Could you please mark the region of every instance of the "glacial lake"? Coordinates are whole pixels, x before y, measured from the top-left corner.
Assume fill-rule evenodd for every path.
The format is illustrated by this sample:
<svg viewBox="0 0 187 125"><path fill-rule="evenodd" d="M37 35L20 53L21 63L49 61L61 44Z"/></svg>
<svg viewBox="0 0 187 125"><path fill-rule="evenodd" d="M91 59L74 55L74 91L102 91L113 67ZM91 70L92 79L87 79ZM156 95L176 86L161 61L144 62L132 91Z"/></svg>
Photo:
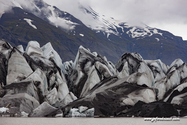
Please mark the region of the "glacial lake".
<svg viewBox="0 0 187 125"><path fill-rule="evenodd" d="M148 125L152 124L153 125L157 124L160 125L160 124L165 125L187 125L187 118L169 119L161 119L155 118L151 120L150 122L148 118L147 121L143 118L12 118L8 117L6 118L0 118L0 125L133 125Z"/></svg>

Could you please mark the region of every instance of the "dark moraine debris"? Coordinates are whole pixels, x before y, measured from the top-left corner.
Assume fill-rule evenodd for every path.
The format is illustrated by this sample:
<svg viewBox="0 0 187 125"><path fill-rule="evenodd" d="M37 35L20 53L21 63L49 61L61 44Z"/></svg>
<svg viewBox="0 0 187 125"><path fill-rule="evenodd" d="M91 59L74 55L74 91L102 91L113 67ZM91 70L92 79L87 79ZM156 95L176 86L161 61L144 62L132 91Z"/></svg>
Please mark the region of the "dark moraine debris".
<svg viewBox="0 0 187 125"><path fill-rule="evenodd" d="M137 71L140 65L140 64L143 60L143 59L140 54L136 53L126 53L122 55L121 59L117 62L115 66L118 71L121 72L126 61L128 63L129 73L131 74Z"/></svg>
<svg viewBox="0 0 187 125"><path fill-rule="evenodd" d="M142 105L140 116L145 117L167 117L178 116L178 112L177 111L173 105L169 103L160 101L155 101L157 102L154 102L147 104Z"/></svg>
<svg viewBox="0 0 187 125"><path fill-rule="evenodd" d="M151 103L147 103L141 101L137 102L134 106L135 107L129 108L131 109L125 110L116 115L119 117L135 116L136 117L168 117L177 116L179 115L178 112L175 107L171 104L166 102L160 101L156 101Z"/></svg>
<svg viewBox="0 0 187 125"><path fill-rule="evenodd" d="M5 56L6 55L3 55L0 51L0 84L5 85L6 85L6 81L7 71L8 62Z"/></svg>
<svg viewBox="0 0 187 125"><path fill-rule="evenodd" d="M130 105L132 106L137 102L140 97L141 96L145 97L142 101L147 101L146 97L144 92L147 91L154 91L148 87L144 85L138 85L135 83L129 83L124 81L126 80L122 79L118 79L117 77L111 77L106 79L105 79L92 88L85 98L81 98L71 103L67 106L65 107L65 111L69 111L71 108L76 107L74 108L81 106L86 106L89 108L94 108L95 110L95 115L98 116L106 116L104 117L115 116L120 112L125 109ZM148 102L151 102L152 100L153 99L148 99ZM133 98L131 94L134 94L135 98ZM67 112L63 113L66 114Z"/></svg>

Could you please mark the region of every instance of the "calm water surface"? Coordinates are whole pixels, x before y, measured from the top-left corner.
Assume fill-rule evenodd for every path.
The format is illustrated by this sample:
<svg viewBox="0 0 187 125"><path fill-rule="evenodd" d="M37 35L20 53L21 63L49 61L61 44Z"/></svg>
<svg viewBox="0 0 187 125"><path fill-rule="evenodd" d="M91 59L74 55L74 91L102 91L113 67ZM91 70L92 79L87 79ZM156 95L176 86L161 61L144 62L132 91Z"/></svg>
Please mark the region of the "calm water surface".
<svg viewBox="0 0 187 125"><path fill-rule="evenodd" d="M148 125L152 124L153 125L157 124L166 125L187 125L187 118L180 118L180 121L158 121L154 122L148 121L144 121L144 118L0 118L0 125L133 125Z"/></svg>

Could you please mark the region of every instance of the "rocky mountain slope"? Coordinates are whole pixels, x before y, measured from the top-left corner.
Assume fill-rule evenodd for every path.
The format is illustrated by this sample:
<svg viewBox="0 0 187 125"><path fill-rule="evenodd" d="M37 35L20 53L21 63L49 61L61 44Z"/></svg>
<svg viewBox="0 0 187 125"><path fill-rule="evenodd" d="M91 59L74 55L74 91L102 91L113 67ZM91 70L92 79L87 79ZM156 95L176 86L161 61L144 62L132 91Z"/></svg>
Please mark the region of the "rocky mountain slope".
<svg viewBox="0 0 187 125"><path fill-rule="evenodd" d="M102 57L99 53L93 52L80 46L74 61L68 61L63 63L58 53L52 47L51 43L47 43L41 47L37 41L30 41L25 50L22 45L16 47L12 47L8 42L0 40L0 45L0 78L1 82L0 93L0 116L45 117L112 117L134 116L141 117L157 117L186 116L187 114L186 100L187 88L186 82L187 76L187 64L180 59L175 59L169 67L160 60L144 60L140 54L136 53L124 53L115 65L112 62L108 61L106 57Z"/></svg>
<svg viewBox="0 0 187 125"><path fill-rule="evenodd" d="M39 41L40 44L43 45L47 43L47 42L51 42L54 47L58 52L64 61L71 60L75 58L76 52L79 46L83 44L87 47L89 47L99 51L103 54L112 58L117 58L117 54L107 46L106 47L107 41L100 37L95 37L95 33L91 30L87 28L86 32L93 35L93 37L87 36L81 37L83 36L78 35L78 36L71 35L54 26L39 18L34 15L23 10L19 8L14 8L13 11L15 13L7 13L3 14L0 20L1 30L1 38L11 43L11 45L17 45L22 44L24 48L25 48L28 42L28 41L33 40ZM108 43L108 45L112 46L116 49L118 47L112 44L113 43ZM28 24L31 23L32 25Z"/></svg>
<svg viewBox="0 0 187 125"><path fill-rule="evenodd" d="M139 26L135 26L131 25L127 22L123 21L116 21L115 19L106 17L98 13L88 6L79 5L79 11L84 18L77 18L71 14L48 4L41 0L33 0L29 2L29 7L23 4L13 2L13 7L19 7L14 9L11 11L3 12L3 13L0 19L0 38L5 40L9 42L13 45L17 45L22 44L25 48L27 44L30 40L37 40L42 46L48 42L52 42L51 43L60 55L64 61L72 60L75 58L77 49L81 45L99 53L103 56L105 56L114 63L116 63L118 59L123 53L128 52L137 52L141 54L145 59L161 59L164 63L169 64L176 58L181 58L185 63L187 60L187 58L185 54L187 51L186 49L187 45L185 41L183 41L181 37L175 36L167 31L164 31L160 29L150 27L145 25Z"/></svg>

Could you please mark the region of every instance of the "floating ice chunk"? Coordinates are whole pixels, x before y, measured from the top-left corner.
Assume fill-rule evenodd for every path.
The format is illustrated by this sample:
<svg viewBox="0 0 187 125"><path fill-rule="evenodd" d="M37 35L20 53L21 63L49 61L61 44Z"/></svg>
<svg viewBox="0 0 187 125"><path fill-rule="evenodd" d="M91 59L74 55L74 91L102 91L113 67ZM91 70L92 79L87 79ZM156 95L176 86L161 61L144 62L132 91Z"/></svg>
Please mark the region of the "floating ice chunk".
<svg viewBox="0 0 187 125"><path fill-rule="evenodd" d="M79 109L75 108L73 108L68 112L70 113L66 116L71 117L94 117L94 108L89 109L83 112L79 112Z"/></svg>
<svg viewBox="0 0 187 125"><path fill-rule="evenodd" d="M24 19L29 25L35 29L37 29L37 27L31 23L34 22L30 19L24 18Z"/></svg>
<svg viewBox="0 0 187 125"><path fill-rule="evenodd" d="M85 111L86 117L94 117L94 114L95 110L96 109L93 108L89 109Z"/></svg>
<svg viewBox="0 0 187 125"><path fill-rule="evenodd" d="M84 106L79 106L78 109L80 113L81 113L87 110L89 108Z"/></svg>
<svg viewBox="0 0 187 125"><path fill-rule="evenodd" d="M59 113L61 114L57 114L55 115L56 119L58 117L63 117L63 113Z"/></svg>
<svg viewBox="0 0 187 125"><path fill-rule="evenodd" d="M28 117L29 114L23 111L21 113L21 117Z"/></svg>
<svg viewBox="0 0 187 125"><path fill-rule="evenodd" d="M9 112L9 108L4 107L0 107L0 113L4 113Z"/></svg>

